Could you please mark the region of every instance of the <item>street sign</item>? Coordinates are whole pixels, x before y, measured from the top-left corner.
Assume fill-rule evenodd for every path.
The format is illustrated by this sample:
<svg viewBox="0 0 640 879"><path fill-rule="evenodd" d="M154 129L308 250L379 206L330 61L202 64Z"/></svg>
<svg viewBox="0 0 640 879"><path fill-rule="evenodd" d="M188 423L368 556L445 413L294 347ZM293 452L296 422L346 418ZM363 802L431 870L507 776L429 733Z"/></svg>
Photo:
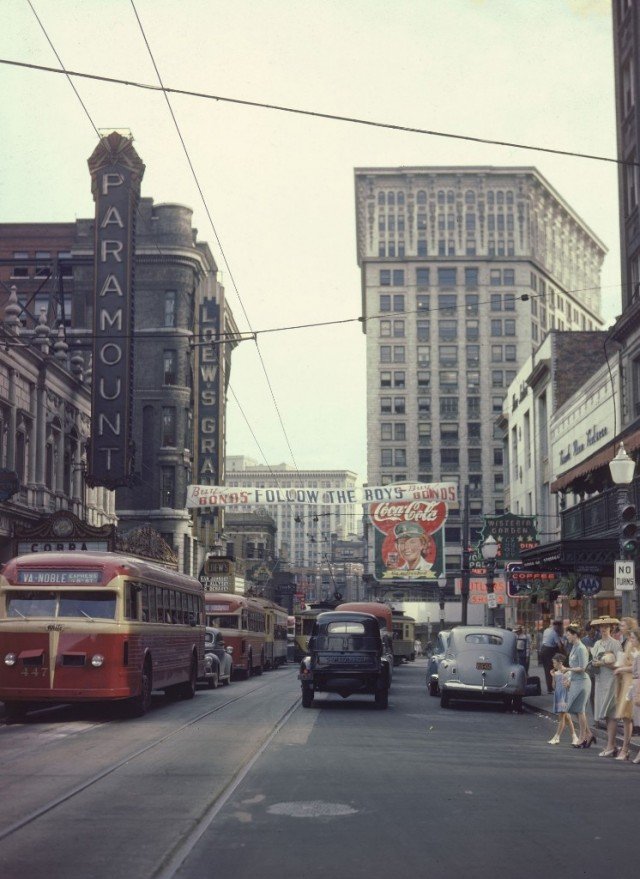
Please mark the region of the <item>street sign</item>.
<svg viewBox="0 0 640 879"><path fill-rule="evenodd" d="M635 589L635 562L626 560L615 560L615 589L621 591L630 591Z"/></svg>
<svg viewBox="0 0 640 879"><path fill-rule="evenodd" d="M497 608L498 603L496 594L492 592L487 594L487 604L488 608L493 609Z"/></svg>

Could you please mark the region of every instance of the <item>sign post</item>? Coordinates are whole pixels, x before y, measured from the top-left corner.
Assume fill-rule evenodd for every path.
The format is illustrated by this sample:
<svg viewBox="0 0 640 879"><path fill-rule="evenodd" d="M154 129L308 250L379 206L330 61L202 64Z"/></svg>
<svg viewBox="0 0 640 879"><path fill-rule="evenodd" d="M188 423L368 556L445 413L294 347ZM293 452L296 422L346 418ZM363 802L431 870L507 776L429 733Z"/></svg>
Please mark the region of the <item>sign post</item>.
<svg viewBox="0 0 640 879"><path fill-rule="evenodd" d="M635 578L635 562L632 560L615 560L615 589L618 591L633 591L636 585Z"/></svg>

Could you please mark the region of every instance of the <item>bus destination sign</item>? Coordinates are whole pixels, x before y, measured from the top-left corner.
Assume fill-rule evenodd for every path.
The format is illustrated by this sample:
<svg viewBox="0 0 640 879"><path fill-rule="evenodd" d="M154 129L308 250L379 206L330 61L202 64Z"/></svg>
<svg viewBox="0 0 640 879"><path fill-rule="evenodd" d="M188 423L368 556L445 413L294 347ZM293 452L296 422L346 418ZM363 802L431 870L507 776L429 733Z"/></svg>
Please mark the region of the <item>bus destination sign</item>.
<svg viewBox="0 0 640 879"><path fill-rule="evenodd" d="M72 570L46 569L44 570L18 570L18 582L21 583L34 585L67 584L78 585L95 584L102 582L102 575L101 571L93 570Z"/></svg>

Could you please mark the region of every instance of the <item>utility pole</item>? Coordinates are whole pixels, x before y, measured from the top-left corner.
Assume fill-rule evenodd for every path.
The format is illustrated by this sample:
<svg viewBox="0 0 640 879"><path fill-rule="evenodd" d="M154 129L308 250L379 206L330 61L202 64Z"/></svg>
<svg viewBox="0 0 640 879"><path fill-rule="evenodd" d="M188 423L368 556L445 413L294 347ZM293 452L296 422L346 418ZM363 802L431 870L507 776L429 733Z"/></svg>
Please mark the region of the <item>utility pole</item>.
<svg viewBox="0 0 640 879"><path fill-rule="evenodd" d="M462 625L467 625L470 578L469 513L469 487L467 483L464 487L463 504L462 531L462 555L461 578L461 621Z"/></svg>

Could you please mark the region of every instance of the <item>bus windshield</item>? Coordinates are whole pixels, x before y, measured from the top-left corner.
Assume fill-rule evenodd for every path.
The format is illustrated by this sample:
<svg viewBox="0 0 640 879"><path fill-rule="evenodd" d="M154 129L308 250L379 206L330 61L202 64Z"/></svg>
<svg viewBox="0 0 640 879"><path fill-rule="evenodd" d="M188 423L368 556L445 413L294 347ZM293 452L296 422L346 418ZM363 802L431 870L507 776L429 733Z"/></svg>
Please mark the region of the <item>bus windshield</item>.
<svg viewBox="0 0 640 879"><path fill-rule="evenodd" d="M218 628L233 629L239 629L239 617L235 615L211 615L207 614L207 622L209 626Z"/></svg>
<svg viewBox="0 0 640 879"><path fill-rule="evenodd" d="M7 594L7 613L8 617L25 618L86 617L90 618L115 619L116 601L116 594L112 592L79 591L59 593L44 591L16 592L11 590Z"/></svg>

